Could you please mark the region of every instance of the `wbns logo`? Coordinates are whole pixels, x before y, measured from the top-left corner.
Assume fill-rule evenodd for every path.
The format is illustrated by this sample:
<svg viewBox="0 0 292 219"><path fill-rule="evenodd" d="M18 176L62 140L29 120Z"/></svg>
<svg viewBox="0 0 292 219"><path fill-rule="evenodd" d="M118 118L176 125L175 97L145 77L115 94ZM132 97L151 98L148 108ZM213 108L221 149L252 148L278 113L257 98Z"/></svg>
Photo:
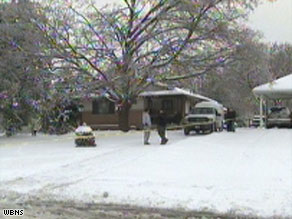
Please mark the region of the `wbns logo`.
<svg viewBox="0 0 292 219"><path fill-rule="evenodd" d="M22 209L4 209L3 211L3 215L6 216L23 216L24 214L24 210Z"/></svg>

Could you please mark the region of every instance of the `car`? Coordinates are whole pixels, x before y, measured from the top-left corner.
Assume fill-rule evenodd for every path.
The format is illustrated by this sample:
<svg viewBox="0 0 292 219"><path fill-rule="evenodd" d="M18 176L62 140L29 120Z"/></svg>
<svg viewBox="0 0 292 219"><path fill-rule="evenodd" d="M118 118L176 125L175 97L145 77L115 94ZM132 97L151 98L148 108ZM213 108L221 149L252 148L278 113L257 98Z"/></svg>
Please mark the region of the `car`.
<svg viewBox="0 0 292 219"><path fill-rule="evenodd" d="M272 107L267 117L267 122L266 126L267 128L278 127L285 127L289 128L292 127L292 124L291 113L288 107L278 106L276 107Z"/></svg>
<svg viewBox="0 0 292 219"><path fill-rule="evenodd" d="M251 127L259 127L260 125L260 115L254 115L251 121L250 126ZM265 125L266 120L265 116L263 116L263 121Z"/></svg>

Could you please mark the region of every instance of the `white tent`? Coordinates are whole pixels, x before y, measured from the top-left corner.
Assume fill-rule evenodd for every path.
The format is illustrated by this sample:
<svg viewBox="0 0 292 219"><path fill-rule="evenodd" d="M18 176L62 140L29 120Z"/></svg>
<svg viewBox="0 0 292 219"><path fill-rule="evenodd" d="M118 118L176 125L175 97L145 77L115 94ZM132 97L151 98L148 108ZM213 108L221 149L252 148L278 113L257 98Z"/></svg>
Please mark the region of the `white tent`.
<svg viewBox="0 0 292 219"><path fill-rule="evenodd" d="M261 127L263 127L263 119L262 121L263 115L262 116L263 112L263 100L272 99L292 99L292 74L285 76L276 80L259 86L254 88L253 92L255 95L260 97L260 107L261 123Z"/></svg>
<svg viewBox="0 0 292 219"><path fill-rule="evenodd" d="M265 99L291 99L292 97L292 74L285 76L276 80L259 86L254 88L253 91L254 94L260 97L261 96Z"/></svg>

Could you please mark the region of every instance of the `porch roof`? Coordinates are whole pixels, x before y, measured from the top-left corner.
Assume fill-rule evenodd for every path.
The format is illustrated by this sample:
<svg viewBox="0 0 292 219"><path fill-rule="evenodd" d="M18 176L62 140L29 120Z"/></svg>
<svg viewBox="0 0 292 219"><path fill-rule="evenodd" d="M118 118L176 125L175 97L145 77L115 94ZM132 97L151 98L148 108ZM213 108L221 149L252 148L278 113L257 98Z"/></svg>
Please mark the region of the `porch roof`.
<svg viewBox="0 0 292 219"><path fill-rule="evenodd" d="M276 80L259 86L254 88L253 91L254 94L258 96L261 96L266 99L291 99L292 97L292 74L290 74Z"/></svg>
<svg viewBox="0 0 292 219"><path fill-rule="evenodd" d="M171 90L167 90L151 91L147 91L143 92L138 96L142 97L159 96L176 96L180 95L187 96L193 98L202 100L218 102L214 100L207 97L203 96L199 94L194 93L184 89L179 88L175 88Z"/></svg>

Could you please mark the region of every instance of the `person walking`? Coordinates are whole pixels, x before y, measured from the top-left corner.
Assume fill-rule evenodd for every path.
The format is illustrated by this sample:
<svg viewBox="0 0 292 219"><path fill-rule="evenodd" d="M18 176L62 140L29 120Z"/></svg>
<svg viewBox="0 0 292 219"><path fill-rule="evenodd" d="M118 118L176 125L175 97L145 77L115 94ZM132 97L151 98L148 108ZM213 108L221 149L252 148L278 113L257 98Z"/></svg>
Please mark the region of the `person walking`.
<svg viewBox="0 0 292 219"><path fill-rule="evenodd" d="M40 122L40 118L37 117L39 116L35 116L31 119L30 124L31 134L32 136L36 136L38 131L40 130L40 125L41 127Z"/></svg>
<svg viewBox="0 0 292 219"><path fill-rule="evenodd" d="M159 113L157 120L157 130L159 135L161 139L161 145L167 144L168 140L165 136L166 136L166 126L167 124L164 111L162 110L160 110Z"/></svg>
<svg viewBox="0 0 292 219"><path fill-rule="evenodd" d="M150 114L149 113L149 109L145 109L142 115L142 120L144 132L144 145L147 145L151 144L149 142L151 127L152 126Z"/></svg>
<svg viewBox="0 0 292 219"><path fill-rule="evenodd" d="M227 108L227 111L225 119L226 121L227 127L227 131L229 132L233 131L231 132L235 132L235 125L236 113L233 109Z"/></svg>
<svg viewBox="0 0 292 219"><path fill-rule="evenodd" d="M231 109L230 112L230 116L231 122L230 127L230 131L235 132L235 127L236 115L236 111L233 109Z"/></svg>

